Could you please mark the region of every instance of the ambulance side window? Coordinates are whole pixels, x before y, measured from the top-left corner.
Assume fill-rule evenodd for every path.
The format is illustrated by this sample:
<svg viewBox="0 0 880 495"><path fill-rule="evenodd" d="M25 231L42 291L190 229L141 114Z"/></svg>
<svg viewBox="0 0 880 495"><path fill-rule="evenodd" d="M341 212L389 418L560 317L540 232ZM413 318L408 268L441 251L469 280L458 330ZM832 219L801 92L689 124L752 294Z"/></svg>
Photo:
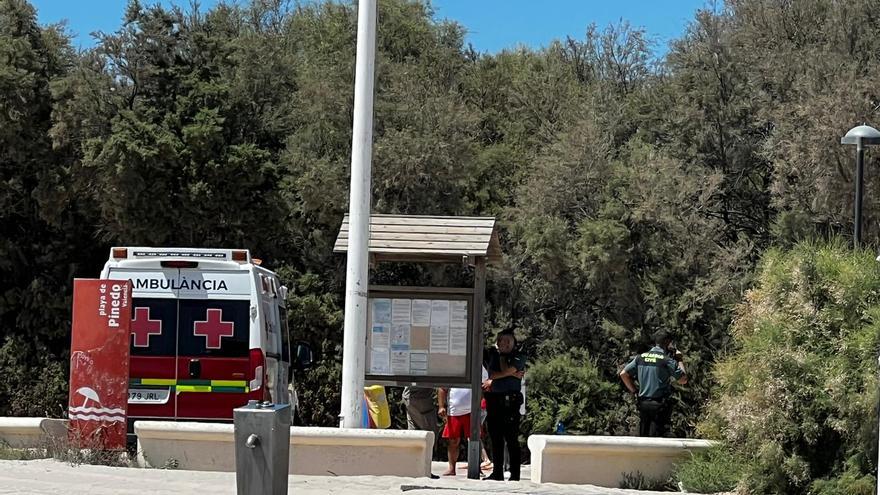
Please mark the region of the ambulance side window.
<svg viewBox="0 0 880 495"><path fill-rule="evenodd" d="M164 298L133 298L133 304L131 328L131 356L176 356L177 327L177 300Z"/></svg>
<svg viewBox="0 0 880 495"><path fill-rule="evenodd" d="M290 363L290 346L289 331L286 308L280 307L279 305L279 315L281 330L282 352L281 351L282 360L287 363Z"/></svg>
<svg viewBox="0 0 880 495"><path fill-rule="evenodd" d="M250 302L246 300L192 300L180 299L178 348L180 356L231 357L247 357L249 353L249 337L250 327L249 316Z"/></svg>

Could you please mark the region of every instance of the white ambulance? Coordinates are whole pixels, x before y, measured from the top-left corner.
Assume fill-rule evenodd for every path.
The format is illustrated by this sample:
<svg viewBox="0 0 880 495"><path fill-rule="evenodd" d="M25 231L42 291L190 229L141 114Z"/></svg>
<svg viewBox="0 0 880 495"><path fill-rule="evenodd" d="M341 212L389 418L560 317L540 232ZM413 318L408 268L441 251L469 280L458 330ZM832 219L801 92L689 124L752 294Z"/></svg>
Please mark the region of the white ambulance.
<svg viewBox="0 0 880 495"><path fill-rule="evenodd" d="M296 404L285 299L288 292L274 273L260 266L247 250L178 248L114 247L101 274L101 279L130 280L132 285L131 355L128 417L132 419L231 420L235 408L254 400ZM309 366L312 351L304 344L296 348L294 368Z"/></svg>

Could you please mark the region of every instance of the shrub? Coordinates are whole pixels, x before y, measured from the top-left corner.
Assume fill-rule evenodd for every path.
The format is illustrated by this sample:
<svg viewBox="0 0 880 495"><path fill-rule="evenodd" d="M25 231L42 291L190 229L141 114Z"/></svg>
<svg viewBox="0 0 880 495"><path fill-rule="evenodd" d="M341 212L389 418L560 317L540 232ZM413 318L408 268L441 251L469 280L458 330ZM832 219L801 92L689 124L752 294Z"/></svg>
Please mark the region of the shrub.
<svg viewBox="0 0 880 495"><path fill-rule="evenodd" d="M0 416L35 416L60 417L66 411L67 401L69 359L66 353L59 357L55 355L46 347L36 342L29 342L24 337L11 335L5 338L0 344L0 375L3 379L0 383Z"/></svg>
<svg viewBox="0 0 880 495"><path fill-rule="evenodd" d="M853 252L838 241L829 245L799 244L789 251L771 249L763 256L755 288L748 292L731 329L738 348L716 364L717 394L698 430L705 436L721 438L742 459L747 459L743 473L742 490L751 493L836 493L840 490L857 490L876 469L877 380L876 359L880 333L880 265L869 251Z"/></svg>
<svg viewBox="0 0 880 495"><path fill-rule="evenodd" d="M677 491L673 480L666 478L655 478L647 477L639 471L633 472L625 472L622 477L619 488L624 489L654 491Z"/></svg>
<svg viewBox="0 0 880 495"><path fill-rule="evenodd" d="M0 441L0 460L26 460L41 459L49 457L46 449L40 448L14 448L9 446L6 442Z"/></svg>
<svg viewBox="0 0 880 495"><path fill-rule="evenodd" d="M586 351L579 349L571 349L568 353L554 356L544 361L539 361L527 368L526 385L527 415L523 422L523 431L527 434L548 434L554 432L557 421L562 421L569 431L585 434L604 434L611 433L614 411L607 406L618 402L614 396L620 390L618 385L610 383L603 378L595 363Z"/></svg>
<svg viewBox="0 0 880 495"><path fill-rule="evenodd" d="M722 446L712 448L707 451L694 454L689 460L677 465L674 471L674 478L679 481L684 489L690 492L711 493L733 491L745 472L746 462L738 457L734 451Z"/></svg>
<svg viewBox="0 0 880 495"><path fill-rule="evenodd" d="M855 466L852 466L840 476L835 478L818 480L813 483L812 492L816 495L873 495L875 492L875 480L874 476L862 474Z"/></svg>

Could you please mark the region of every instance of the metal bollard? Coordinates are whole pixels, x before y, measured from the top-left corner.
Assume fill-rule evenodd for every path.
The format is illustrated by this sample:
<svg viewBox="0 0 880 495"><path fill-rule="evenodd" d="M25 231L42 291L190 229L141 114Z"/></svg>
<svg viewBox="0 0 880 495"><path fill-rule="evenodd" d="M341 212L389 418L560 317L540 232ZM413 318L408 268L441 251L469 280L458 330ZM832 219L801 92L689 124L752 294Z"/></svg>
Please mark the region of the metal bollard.
<svg viewBox="0 0 880 495"><path fill-rule="evenodd" d="M290 404L274 404L267 402L250 401L247 405L234 410L235 451L237 491L238 495L288 495L288 469L290 438Z"/></svg>

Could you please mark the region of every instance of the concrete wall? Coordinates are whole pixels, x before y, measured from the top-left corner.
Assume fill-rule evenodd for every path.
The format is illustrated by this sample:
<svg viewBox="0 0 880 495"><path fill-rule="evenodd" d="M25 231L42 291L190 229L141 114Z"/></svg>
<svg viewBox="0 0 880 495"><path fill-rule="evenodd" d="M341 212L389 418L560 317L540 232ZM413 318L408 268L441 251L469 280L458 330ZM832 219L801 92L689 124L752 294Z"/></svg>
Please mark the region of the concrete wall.
<svg viewBox="0 0 880 495"><path fill-rule="evenodd" d="M233 443L234 439L234 426L230 424L158 421L136 421L133 428L138 439L137 454L137 464L142 467L165 468L175 468L202 471L235 471L235 463Z"/></svg>
<svg viewBox="0 0 880 495"><path fill-rule="evenodd" d="M614 488L619 487L625 473L633 474L638 472L647 479L665 479L670 476L674 463L686 459L691 453L710 448L714 442L703 440L661 438L550 435L533 435L528 438L528 445L531 452L531 481L539 483L589 484Z"/></svg>
<svg viewBox="0 0 880 495"><path fill-rule="evenodd" d="M297 474L320 475L387 475L417 477L428 477L431 473L431 462L435 433L424 431L360 429L318 428L292 427L291 440L291 472Z"/></svg>
<svg viewBox="0 0 880 495"><path fill-rule="evenodd" d="M290 473L314 475L391 475L415 477L430 476L433 433L420 431L290 427ZM145 467L173 467L181 469L212 471L235 471L234 442L234 428L233 424L137 421L134 428L138 438L138 464Z"/></svg>
<svg viewBox="0 0 880 495"><path fill-rule="evenodd" d="M67 438L67 420L35 417L0 417L0 442L14 448L58 448L66 444Z"/></svg>

